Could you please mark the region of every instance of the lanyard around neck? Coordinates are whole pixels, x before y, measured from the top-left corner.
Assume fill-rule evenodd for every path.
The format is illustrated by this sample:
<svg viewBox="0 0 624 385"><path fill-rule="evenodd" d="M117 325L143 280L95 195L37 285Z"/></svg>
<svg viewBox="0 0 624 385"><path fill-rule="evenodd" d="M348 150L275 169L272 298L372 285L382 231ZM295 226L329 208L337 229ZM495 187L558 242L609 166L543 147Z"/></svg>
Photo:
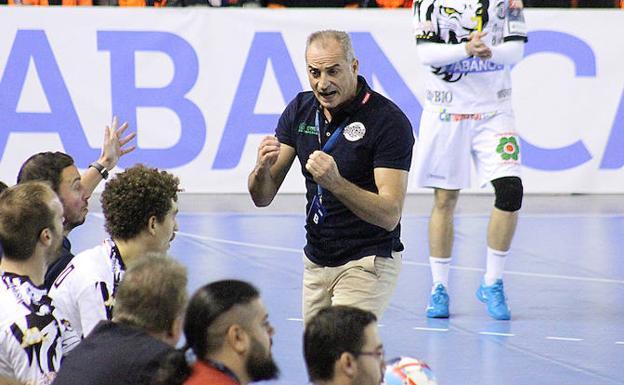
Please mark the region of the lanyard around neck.
<svg viewBox="0 0 624 385"><path fill-rule="evenodd" d="M328 153L332 151L336 144L338 139L340 136L348 121L348 117L339 125L324 145L322 145L320 124L321 120L321 109L319 108L316 113L315 120L315 126L319 143L319 147L323 152ZM317 194L319 198L322 198L322 193L323 191L321 186L317 184Z"/></svg>

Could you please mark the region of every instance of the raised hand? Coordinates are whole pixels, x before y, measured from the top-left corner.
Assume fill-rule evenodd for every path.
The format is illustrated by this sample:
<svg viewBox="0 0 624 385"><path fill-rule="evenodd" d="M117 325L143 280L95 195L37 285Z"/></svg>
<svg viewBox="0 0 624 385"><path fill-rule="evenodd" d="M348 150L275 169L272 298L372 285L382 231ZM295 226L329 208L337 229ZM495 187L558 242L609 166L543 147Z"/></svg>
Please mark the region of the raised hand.
<svg viewBox="0 0 624 385"><path fill-rule="evenodd" d="M109 170L113 169L117 164L121 156L136 150L136 145L126 146L130 141L136 137L136 132L131 133L124 137L122 136L128 127L128 123L126 121L118 128L118 121L117 117L113 117L111 125L105 127L104 134L104 138L100 158L98 162Z"/></svg>

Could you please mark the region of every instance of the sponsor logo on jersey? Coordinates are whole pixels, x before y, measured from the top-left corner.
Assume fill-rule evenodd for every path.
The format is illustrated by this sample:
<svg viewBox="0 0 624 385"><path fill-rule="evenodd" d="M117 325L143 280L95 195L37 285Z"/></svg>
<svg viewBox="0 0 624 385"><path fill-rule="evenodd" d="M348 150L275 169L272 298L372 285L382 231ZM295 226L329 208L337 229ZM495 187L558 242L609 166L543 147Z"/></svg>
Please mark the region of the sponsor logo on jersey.
<svg viewBox="0 0 624 385"><path fill-rule="evenodd" d="M428 90L426 92L426 97L428 101L434 104L450 104L453 99L453 93L450 91Z"/></svg>
<svg viewBox="0 0 624 385"><path fill-rule="evenodd" d="M516 139L513 135L509 137L501 137L498 145L496 150L500 155L502 159L506 161L511 160L517 161L519 157L519 152L520 152L518 144Z"/></svg>
<svg viewBox="0 0 624 385"><path fill-rule="evenodd" d="M488 60L485 61L478 58L474 57L467 59L442 67L443 72L453 74L479 73L500 71L504 69L504 65L494 63Z"/></svg>
<svg viewBox="0 0 624 385"><path fill-rule="evenodd" d="M505 99L510 97L511 95L511 88L506 88L508 89L503 89L498 91L497 94L498 99Z"/></svg>
<svg viewBox="0 0 624 385"><path fill-rule="evenodd" d="M343 136L349 141L353 142L359 140L363 138L366 132L365 126L360 122L354 122L345 127L343 132Z"/></svg>
<svg viewBox="0 0 624 385"><path fill-rule="evenodd" d="M298 127L298 133L301 133L311 135L317 135L317 131L315 126L313 125L308 125L304 122L301 122Z"/></svg>
<svg viewBox="0 0 624 385"><path fill-rule="evenodd" d="M466 120L479 121L483 120L488 119L496 115L496 112L479 113L467 114L453 113L449 113L444 109L440 111L439 118L441 121L448 122L457 122Z"/></svg>

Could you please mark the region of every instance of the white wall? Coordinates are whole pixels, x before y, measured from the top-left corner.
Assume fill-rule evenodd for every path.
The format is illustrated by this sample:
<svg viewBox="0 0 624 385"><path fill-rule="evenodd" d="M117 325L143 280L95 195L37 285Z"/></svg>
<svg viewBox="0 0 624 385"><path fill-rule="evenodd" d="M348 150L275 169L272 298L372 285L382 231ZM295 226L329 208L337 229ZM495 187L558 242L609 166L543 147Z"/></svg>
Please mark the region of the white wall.
<svg viewBox="0 0 624 385"><path fill-rule="evenodd" d="M0 13L0 179L13 184L20 164L32 153L45 150L60 150L70 153L83 168L98 157L103 127L113 113L130 122L133 130L137 130L139 150L122 161L124 167L140 161L176 172L187 192L246 192L246 178L255 161L255 149L261 136L273 132L279 114L295 93L308 88L303 53L306 35L315 30L333 28L351 32L362 71L374 88L396 101L418 128L422 87L408 10L272 10L64 8L31 8L3 7ZM624 30L624 12L592 10L527 10L526 15L530 36L525 59L513 68L514 98L518 128L524 140L524 181L526 192L569 192L624 193L624 70L624 45L619 38ZM304 191L297 163L281 189L290 192Z"/></svg>

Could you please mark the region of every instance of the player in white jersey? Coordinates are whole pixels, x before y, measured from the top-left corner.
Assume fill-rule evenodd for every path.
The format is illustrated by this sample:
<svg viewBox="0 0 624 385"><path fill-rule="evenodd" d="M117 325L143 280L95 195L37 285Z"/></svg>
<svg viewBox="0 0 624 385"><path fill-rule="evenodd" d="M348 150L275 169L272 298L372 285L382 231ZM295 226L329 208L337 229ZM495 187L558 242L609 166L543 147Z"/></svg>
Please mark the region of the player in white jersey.
<svg viewBox="0 0 624 385"><path fill-rule="evenodd" d="M106 229L111 237L98 246L78 254L59 276L51 287L50 295L57 303L58 308L63 312L80 335L85 336L102 320L111 320L117 288L129 263L139 257L149 254L166 254L177 230L176 214L178 210L177 206L178 178L169 173L141 165L137 165L118 174L107 183L101 197Z"/></svg>
<svg viewBox="0 0 624 385"><path fill-rule="evenodd" d="M434 188L434 205L429 223L429 246L433 285L426 315L432 318L449 318L448 276L453 240L453 216L460 189L470 186L471 160L475 163L480 185L493 184L496 197L488 228L487 241L487 269L476 296L487 305L488 313L495 319L510 319L511 315L504 292L502 279L505 261L517 223L517 214L522 202L523 188L520 173L519 139L515 129L511 101L510 66L522 59L527 38L521 0L415 0L413 4L413 17L418 54L424 69L426 85L426 99L420 126L416 155L416 181L419 186Z"/></svg>
<svg viewBox="0 0 624 385"><path fill-rule="evenodd" d="M39 182L29 182L9 188L0 195L0 242L3 246L4 253L0 262L0 378L14 380L27 385L51 384L60 366L61 360L80 340L67 321L61 314L43 288L44 276L47 266L57 255L63 238L63 207L57 196L47 184Z"/></svg>

